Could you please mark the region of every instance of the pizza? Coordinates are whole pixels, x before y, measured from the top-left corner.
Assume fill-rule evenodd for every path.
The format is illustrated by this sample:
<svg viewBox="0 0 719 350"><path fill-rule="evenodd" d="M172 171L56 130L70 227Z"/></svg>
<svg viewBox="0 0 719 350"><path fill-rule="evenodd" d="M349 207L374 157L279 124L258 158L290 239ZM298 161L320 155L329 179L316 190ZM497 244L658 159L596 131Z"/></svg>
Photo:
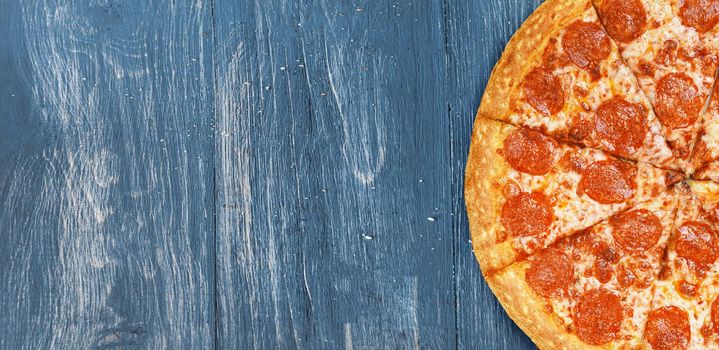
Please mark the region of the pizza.
<svg viewBox="0 0 719 350"><path fill-rule="evenodd" d="M481 251L480 264L485 271L493 271L540 251L562 238L593 225L611 216L662 194L683 178L681 173L621 159L603 151L559 142L536 131L491 120L478 118L475 125L475 139L482 140L483 146L471 154L469 161L474 167L467 172L468 195L482 199L466 203L470 212L476 214L481 229L473 230L475 249Z"/></svg>
<svg viewBox="0 0 719 350"><path fill-rule="evenodd" d="M712 182L690 181L688 187L692 191L683 191L680 195L680 203L675 220L675 233L669 241L665 250L665 261L654 285L651 312L648 317L645 332L647 340L662 349L699 348L716 347L719 334L719 263L717 259L719 255L719 239L715 231L715 223L719 222L719 184Z"/></svg>
<svg viewBox="0 0 719 350"><path fill-rule="evenodd" d="M489 80L475 120L465 179L465 197L473 248L485 280L509 315L541 349L719 349L719 88L715 82L719 68L719 0L547 0L528 18L509 41Z"/></svg>
<svg viewBox="0 0 719 350"><path fill-rule="evenodd" d="M700 131L692 157L692 178L696 179L705 180L719 181L719 89L714 89L710 98L709 104L704 115L703 123L703 127Z"/></svg>
<svg viewBox="0 0 719 350"><path fill-rule="evenodd" d="M694 0L671 1L663 0L595 0L594 5L609 36L617 42L624 60L634 73L644 93L653 105L655 113L666 131L666 138L678 156L684 159L689 157L703 120L700 115L711 90L719 61L719 26L715 28L719 15L719 4L712 1Z"/></svg>

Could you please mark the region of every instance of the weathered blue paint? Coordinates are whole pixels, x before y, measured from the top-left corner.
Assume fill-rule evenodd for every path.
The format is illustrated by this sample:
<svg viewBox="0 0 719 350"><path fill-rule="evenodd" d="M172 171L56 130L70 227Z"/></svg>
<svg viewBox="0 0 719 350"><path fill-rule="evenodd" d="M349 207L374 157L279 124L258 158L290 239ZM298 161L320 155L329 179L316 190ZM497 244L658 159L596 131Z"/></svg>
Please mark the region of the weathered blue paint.
<svg viewBox="0 0 719 350"><path fill-rule="evenodd" d="M212 29L210 4L199 1L32 1L0 1L1 26L0 117L3 136L0 169L0 349L212 348L214 344L214 285L213 162Z"/></svg>
<svg viewBox="0 0 719 350"><path fill-rule="evenodd" d="M451 133L453 181L453 212L464 213L464 201L462 196L464 169L469 146L471 126L487 81L508 40L521 23L542 2L538 0L507 1L503 0L447 0L448 38L450 95L449 100L449 120ZM507 316L482 278L468 240L466 215L458 215L453 226L455 249L457 308L458 349L529 349L535 346Z"/></svg>
<svg viewBox="0 0 719 350"><path fill-rule="evenodd" d="M205 0L103 1L21 0L0 3L0 335L0 349L154 349L158 348L285 349L415 349L531 349L533 344L509 320L484 283L471 251L462 196L463 175L472 122L486 81L507 40L539 1L533 0L323 1Z"/></svg>

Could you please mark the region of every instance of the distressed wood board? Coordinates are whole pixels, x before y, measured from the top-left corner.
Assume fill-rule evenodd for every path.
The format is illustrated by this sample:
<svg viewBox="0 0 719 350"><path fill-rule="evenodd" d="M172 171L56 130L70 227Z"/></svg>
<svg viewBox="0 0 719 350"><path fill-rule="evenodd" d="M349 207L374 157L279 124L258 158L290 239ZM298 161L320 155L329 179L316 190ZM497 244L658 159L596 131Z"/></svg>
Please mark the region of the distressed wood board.
<svg viewBox="0 0 719 350"><path fill-rule="evenodd" d="M0 349L530 349L534 346L508 318L483 281L471 251L462 194L464 168L474 114L491 71L509 37L540 2L536 0L319 1L209 0L19 0L0 2L0 334Z"/></svg>

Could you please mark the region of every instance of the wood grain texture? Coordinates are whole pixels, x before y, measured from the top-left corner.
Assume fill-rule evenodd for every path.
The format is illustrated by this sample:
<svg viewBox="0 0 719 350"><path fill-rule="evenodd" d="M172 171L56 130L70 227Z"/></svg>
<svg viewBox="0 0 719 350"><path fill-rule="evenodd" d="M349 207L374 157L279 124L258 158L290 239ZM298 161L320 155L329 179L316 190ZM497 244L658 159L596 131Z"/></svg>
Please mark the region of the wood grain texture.
<svg viewBox="0 0 719 350"><path fill-rule="evenodd" d="M21 0L0 2L0 263L0 335L0 349L484 349L531 349L533 344L510 321L484 283L472 255L462 195L463 178L472 121L489 74L509 37L540 1L519 0L348 1L264 0Z"/></svg>
<svg viewBox="0 0 719 350"><path fill-rule="evenodd" d="M505 46L515 31L542 1L538 0L522 1L489 0L485 1L463 0L446 0L447 16L449 79L451 83L449 97L449 117L452 151L451 167L453 171L452 187L453 211L463 214L456 216L454 223L456 277L455 281L457 310L458 349L478 348L483 349L525 349L534 348L533 344L509 318L484 281L471 250L465 212L463 193L464 170L470 142L472 124L485 87L495 63L499 60Z"/></svg>
<svg viewBox="0 0 719 350"><path fill-rule="evenodd" d="M449 175L449 149L445 102L446 81L441 2L393 4L369 2L259 1L217 2L218 62L232 62L225 68L218 68L218 206L218 254L219 344L227 348L385 349L410 348L453 348L455 343L452 247Z"/></svg>
<svg viewBox="0 0 719 350"><path fill-rule="evenodd" d="M4 144L0 172L0 217L1 247L0 310L2 329L1 349L211 348L214 342L214 292L213 195L212 102L211 35L210 6L202 2L144 1L43 1L2 2L2 100Z"/></svg>

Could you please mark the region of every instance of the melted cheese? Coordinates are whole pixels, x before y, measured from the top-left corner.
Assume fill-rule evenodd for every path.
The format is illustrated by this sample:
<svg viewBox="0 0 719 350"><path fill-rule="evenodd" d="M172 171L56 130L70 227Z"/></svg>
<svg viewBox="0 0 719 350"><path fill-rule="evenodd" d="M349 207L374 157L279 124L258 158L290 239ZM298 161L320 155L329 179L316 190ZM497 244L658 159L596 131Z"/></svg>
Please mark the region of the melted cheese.
<svg viewBox="0 0 719 350"><path fill-rule="evenodd" d="M525 252L532 252L538 248L542 248L562 237L577 230L590 226L605 217L626 207L626 204L617 204L605 205L594 201L585 196L578 196L577 191L581 175L572 171L563 171L558 164L560 159L567 153L572 153L576 154L589 164L595 161L606 160L607 156L603 152L587 149L580 149L568 146L562 145L557 153L555 161L555 167L549 175L535 176L517 171L513 169L507 174L507 178L519 186L523 192L542 192L545 196L554 200L554 211L555 219L544 242L540 242L537 237L517 237L514 242L515 246Z"/></svg>
<svg viewBox="0 0 719 350"><path fill-rule="evenodd" d="M652 28L643 33L641 37L628 44L621 44L622 56L637 75L639 83L645 94L653 104L656 100L656 82L667 73L682 72L692 79L700 94L709 97L714 79L714 72L705 72L702 59L690 57L707 48L716 53L719 49L719 31L699 34L694 28L683 25L677 14L683 1L651 0L642 0L647 16L647 22L651 24ZM719 158L719 111L710 109L709 113L703 114L694 125L669 131L663 130L667 140L681 144L686 143L686 147L691 147L694 142L686 136L696 134L700 127L704 127L705 133L701 140L708 146L711 159ZM662 64L656 64L655 60L669 39L677 43L677 52L682 51L688 53L690 58L685 60L678 56L666 66ZM702 164L692 164L688 166L691 173ZM645 74L646 70L641 67L647 63L652 69L649 74Z"/></svg>
<svg viewBox="0 0 719 350"><path fill-rule="evenodd" d="M604 101L616 96L640 105L647 111L648 131L642 148L633 155L640 161L663 166L675 166L672 152L667 145L663 129L655 115L649 101L644 95L632 71L624 62L619 53L618 47L613 41L609 57L603 60L600 65L601 77L595 81L586 70L580 68L571 63L556 68L552 73L561 80L565 96L565 104L562 111L549 117L536 110L526 102L523 89L518 85L514 95L520 97L517 102L518 110L512 112L508 117L511 123L545 130L551 134L568 135L577 118L593 126L594 112ZM599 148L612 152L612 146L604 142L591 130L592 134L582 141L586 146ZM584 13L583 20L591 22L599 22L594 9L590 8ZM556 48L560 55L566 55L559 41ZM564 31L560 31L555 37L561 38ZM539 66L542 61L534 63Z"/></svg>
<svg viewBox="0 0 719 350"><path fill-rule="evenodd" d="M571 246L566 246L565 255L573 257L576 281L569 291L569 296L550 300L551 307L566 328L571 329L573 321L572 316L572 311L575 307L577 297L583 293L601 287L622 296L622 302L627 310L632 310L632 314L624 319L615 345L624 345L635 346L641 344L644 327L651 306L652 286L644 288L637 286L637 282L627 287L622 287L618 282L616 269L609 281L602 283L593 274L594 265L596 257ZM655 246L645 253L635 256L621 253L620 261L614 265L634 266L644 263L648 263L648 268L640 273L637 280L654 281L661 265L660 260L670 234L676 206L676 197L674 193L666 193L651 201L642 203L635 207L649 210L655 214L662 222L664 229L660 238ZM591 234L594 239L605 243L611 247L614 242L612 229L606 220L592 228Z"/></svg>
<svg viewBox="0 0 719 350"><path fill-rule="evenodd" d="M548 236L540 240L538 237L516 237L513 242L516 249L529 253L545 247L563 237L597 223L611 215L627 208L633 204L648 200L665 191L664 182L665 171L643 164L637 164L636 188L634 196L628 203L604 204L597 202L585 195L578 195L578 185L582 176L576 172L562 168L558 163L564 154L571 153L580 157L588 165L594 162L608 159L607 154L597 150L561 145L555 160L555 167L548 175L536 176L524 173L511 169L506 176L509 182L516 184L524 192L542 192L547 198L551 198L555 201L553 206L555 219L549 230Z"/></svg>
<svg viewBox="0 0 719 350"><path fill-rule="evenodd" d="M676 306L688 311L691 331L691 338L690 349L716 349L718 344L714 341L704 338L701 330L710 317L711 304L719 294L719 287L717 283L719 279L719 261L715 262L709 269L704 277L698 277L690 268L686 260L678 256L671 245L667 252L667 266L672 267L672 276L667 280L658 280L655 285L652 309L656 309L665 306ZM690 186L694 195L688 195L682 200L684 204L677 215L675 228L688 221L701 220L701 209L710 210L719 200L719 185L714 183L691 181ZM688 297L681 294L677 289L676 284L681 281L688 281L699 284L697 297Z"/></svg>

